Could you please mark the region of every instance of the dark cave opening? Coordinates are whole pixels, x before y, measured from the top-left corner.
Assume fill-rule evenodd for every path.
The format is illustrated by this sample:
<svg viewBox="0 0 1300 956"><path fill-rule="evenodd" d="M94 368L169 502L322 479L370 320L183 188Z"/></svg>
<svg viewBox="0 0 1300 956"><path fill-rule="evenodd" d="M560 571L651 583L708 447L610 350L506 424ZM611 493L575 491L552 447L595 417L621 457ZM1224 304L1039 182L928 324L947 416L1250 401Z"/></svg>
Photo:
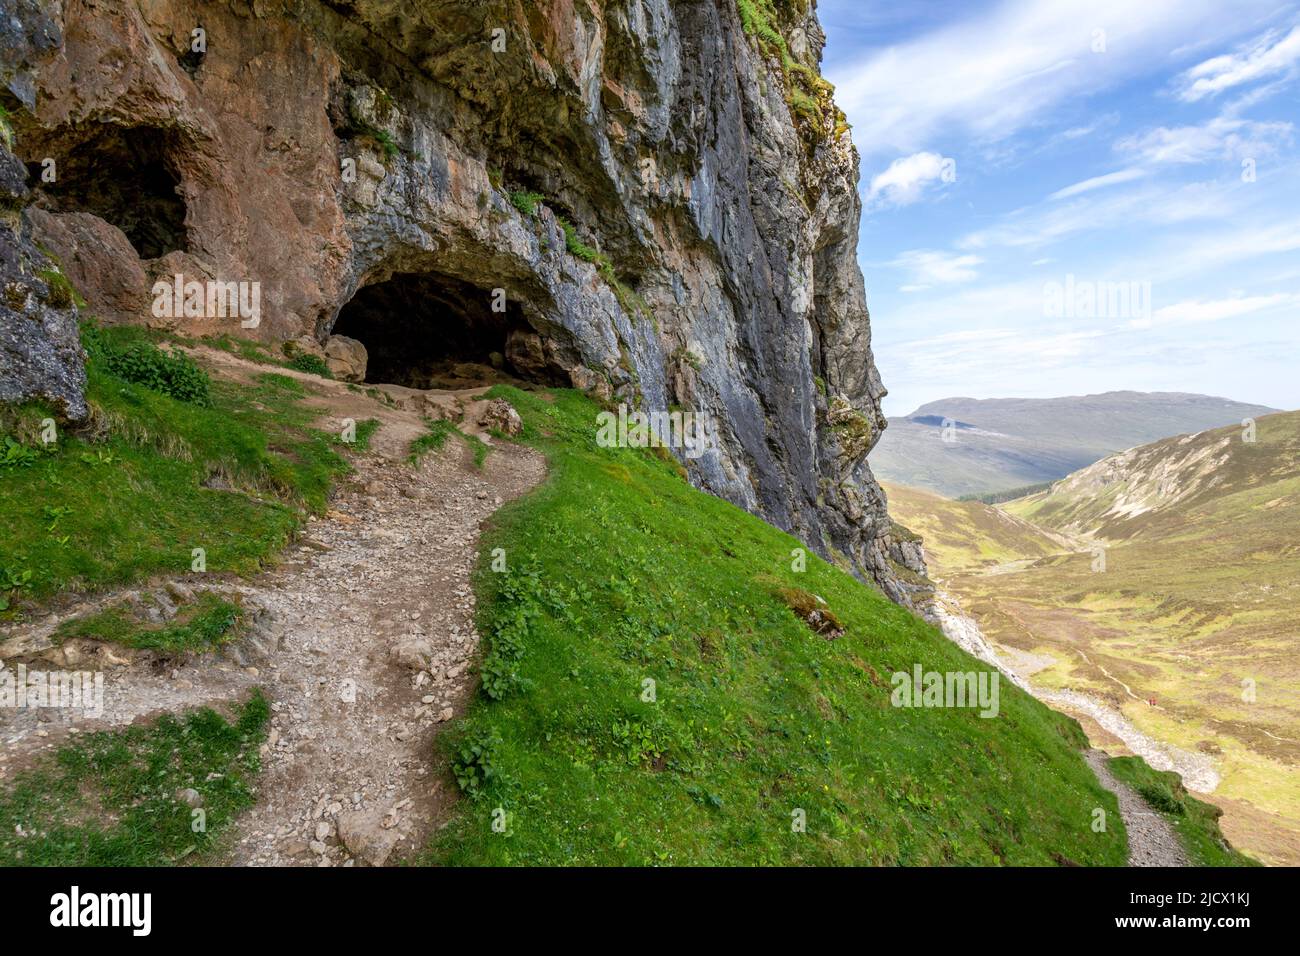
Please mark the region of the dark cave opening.
<svg viewBox="0 0 1300 956"><path fill-rule="evenodd" d="M42 191L42 205L54 212L87 212L121 229L141 259L152 259L186 248L186 204L179 191L180 181L168 156L172 135L161 128L128 128L103 123L61 155L54 154L54 182L45 181L45 156L27 161L32 181Z"/></svg>
<svg viewBox="0 0 1300 956"><path fill-rule="evenodd" d="M368 351L367 381L423 389L461 389L531 377L507 362L507 341L512 331L529 329L519 304L507 296L452 277L436 273L398 273L386 280L361 288L342 309L331 331L360 341Z"/></svg>

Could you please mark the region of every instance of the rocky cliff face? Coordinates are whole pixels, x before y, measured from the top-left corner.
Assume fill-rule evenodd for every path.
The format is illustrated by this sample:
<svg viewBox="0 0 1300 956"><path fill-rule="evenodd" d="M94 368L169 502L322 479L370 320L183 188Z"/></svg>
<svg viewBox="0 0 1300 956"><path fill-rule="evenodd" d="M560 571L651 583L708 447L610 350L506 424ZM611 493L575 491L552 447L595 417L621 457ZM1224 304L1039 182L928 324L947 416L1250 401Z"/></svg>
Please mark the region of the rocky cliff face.
<svg viewBox="0 0 1300 956"><path fill-rule="evenodd" d="M31 171L37 196L25 219L104 321L151 321L152 286L160 279L258 283L261 299L257 328L211 314L168 320L193 333L227 332L278 341L342 330L359 338L392 321L397 358L423 341L421 321L455 325L458 353L478 350L525 378L581 387L618 404L696 412L713 425L717 447L684 462L694 483L788 529L824 555L840 554L899 601L907 598L892 563L915 562L906 542L895 539L865 457L885 424L856 249L858 156L817 69L824 35L807 0L407 0L261 0L222 2L179 0L6 0L19 8L0 29L15 151Z"/></svg>

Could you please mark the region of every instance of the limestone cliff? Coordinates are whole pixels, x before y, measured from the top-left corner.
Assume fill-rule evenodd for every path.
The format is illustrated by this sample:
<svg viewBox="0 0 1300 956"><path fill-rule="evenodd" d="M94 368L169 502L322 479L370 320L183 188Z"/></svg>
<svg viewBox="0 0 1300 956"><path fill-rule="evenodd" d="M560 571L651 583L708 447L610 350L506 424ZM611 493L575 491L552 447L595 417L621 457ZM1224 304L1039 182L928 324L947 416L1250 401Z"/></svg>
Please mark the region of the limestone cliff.
<svg viewBox="0 0 1300 956"><path fill-rule="evenodd" d="M260 284L261 325L245 330L232 318L173 319L191 333L228 332L281 341L394 320L399 343L423 341L408 320L433 304L458 327L458 348L484 351L522 378L585 388L618 404L696 412L714 423L718 447L684 463L693 482L794 533L823 555L839 555L902 602L908 597L894 564L918 564L912 543L895 537L865 457L885 425L856 246L859 216L857 153L817 68L824 37L808 0L240 0L7 0L0 50L16 153L27 164L36 198L23 217L103 321L151 322L152 285L174 277Z"/></svg>

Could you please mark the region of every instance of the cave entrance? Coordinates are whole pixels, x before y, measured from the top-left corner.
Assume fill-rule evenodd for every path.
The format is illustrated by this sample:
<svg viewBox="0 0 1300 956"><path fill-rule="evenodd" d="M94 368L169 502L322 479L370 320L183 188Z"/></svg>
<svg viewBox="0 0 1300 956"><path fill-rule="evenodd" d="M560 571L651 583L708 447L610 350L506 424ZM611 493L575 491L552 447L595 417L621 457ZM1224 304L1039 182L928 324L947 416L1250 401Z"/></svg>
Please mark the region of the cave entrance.
<svg viewBox="0 0 1300 956"><path fill-rule="evenodd" d="M423 389L460 389L530 377L509 365L507 341L512 331L529 329L518 303L505 298L503 312L494 310L494 291L438 273L399 273L386 280L361 288L339 313L332 332L358 340L368 349L367 381Z"/></svg>
<svg viewBox="0 0 1300 956"><path fill-rule="evenodd" d="M46 167L43 157L27 161L32 181L39 187L43 206L53 212L83 212L93 214L122 230L141 259L154 259L186 248L186 204L180 193L180 181L169 158L173 134L157 127L129 128L101 123L61 155L55 154L55 182L45 182L42 175Z"/></svg>

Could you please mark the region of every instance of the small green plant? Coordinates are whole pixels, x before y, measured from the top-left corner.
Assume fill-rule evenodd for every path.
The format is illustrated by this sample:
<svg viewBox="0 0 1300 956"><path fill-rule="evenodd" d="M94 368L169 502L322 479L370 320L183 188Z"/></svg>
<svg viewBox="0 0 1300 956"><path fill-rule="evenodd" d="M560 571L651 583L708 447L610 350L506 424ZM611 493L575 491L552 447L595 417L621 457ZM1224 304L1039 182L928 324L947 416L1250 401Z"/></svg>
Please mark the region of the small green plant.
<svg viewBox="0 0 1300 956"><path fill-rule="evenodd" d="M530 217L536 214L538 206L542 204L545 198L541 193L523 190L510 192L509 198L511 202L520 213Z"/></svg>
<svg viewBox="0 0 1300 956"><path fill-rule="evenodd" d="M97 362L106 372L119 378L167 395L179 401L203 407L211 405L209 375L191 359L179 350L167 352L146 341L136 341L122 346L111 342L95 326L87 326L83 331L82 339L92 360Z"/></svg>
<svg viewBox="0 0 1300 956"><path fill-rule="evenodd" d="M502 744L501 737L485 730L468 735L456 749L452 765L452 769L458 785L463 792L472 798L481 796L497 775L495 756Z"/></svg>
<svg viewBox="0 0 1300 956"><path fill-rule="evenodd" d="M40 458L40 454L37 450L30 448L15 440L10 436L5 436L3 444L0 448L0 468L6 468L29 467Z"/></svg>
<svg viewBox="0 0 1300 956"><path fill-rule="evenodd" d="M312 353L304 351L298 351L287 364L289 368L325 378L333 378L325 359Z"/></svg>
<svg viewBox="0 0 1300 956"><path fill-rule="evenodd" d="M569 253L584 261L597 264L603 266L608 264L608 260L600 254L598 250L582 241L578 235L575 227L565 219L559 219L565 238L566 248Z"/></svg>
<svg viewBox="0 0 1300 956"><path fill-rule="evenodd" d="M31 569L20 569L12 567L2 567L0 571L0 611L6 610L10 607L11 599L23 591L31 588L32 584L33 573Z"/></svg>

